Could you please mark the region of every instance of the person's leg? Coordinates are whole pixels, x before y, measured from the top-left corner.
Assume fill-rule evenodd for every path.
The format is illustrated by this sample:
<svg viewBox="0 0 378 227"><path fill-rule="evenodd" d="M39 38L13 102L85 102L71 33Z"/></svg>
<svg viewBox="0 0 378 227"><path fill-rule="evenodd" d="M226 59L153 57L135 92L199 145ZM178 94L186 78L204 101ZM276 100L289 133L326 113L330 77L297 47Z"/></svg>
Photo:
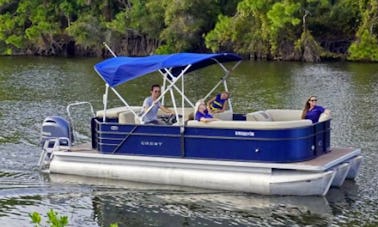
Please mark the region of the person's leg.
<svg viewBox="0 0 378 227"><path fill-rule="evenodd" d="M151 121L146 123L146 124L161 125L166 125L166 123L159 119L155 119L157 120L153 120Z"/></svg>
<svg viewBox="0 0 378 227"><path fill-rule="evenodd" d="M160 125L167 125L166 122L162 121L164 120L159 119L155 121L158 122L155 124Z"/></svg>

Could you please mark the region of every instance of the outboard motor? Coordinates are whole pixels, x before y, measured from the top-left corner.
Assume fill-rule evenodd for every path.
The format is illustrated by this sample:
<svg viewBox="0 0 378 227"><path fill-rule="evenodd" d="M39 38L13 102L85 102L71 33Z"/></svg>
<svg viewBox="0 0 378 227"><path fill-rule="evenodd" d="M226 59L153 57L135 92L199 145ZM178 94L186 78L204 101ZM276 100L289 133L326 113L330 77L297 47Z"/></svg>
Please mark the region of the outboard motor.
<svg viewBox="0 0 378 227"><path fill-rule="evenodd" d="M45 118L42 125L41 142L41 146L43 147L45 143L46 140L55 139L59 139L60 147L61 146L70 146L74 141L71 125L70 125L69 121L68 121L62 117L58 116L52 116ZM64 139L60 139L58 138L66 138Z"/></svg>

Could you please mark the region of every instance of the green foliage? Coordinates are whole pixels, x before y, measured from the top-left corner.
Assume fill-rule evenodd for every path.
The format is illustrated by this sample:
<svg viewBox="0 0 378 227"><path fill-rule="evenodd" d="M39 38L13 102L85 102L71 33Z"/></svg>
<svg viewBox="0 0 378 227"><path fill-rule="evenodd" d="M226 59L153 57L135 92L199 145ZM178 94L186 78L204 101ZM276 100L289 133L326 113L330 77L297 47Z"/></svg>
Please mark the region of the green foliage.
<svg viewBox="0 0 378 227"><path fill-rule="evenodd" d="M300 60L307 62L318 62L320 61L320 57L323 51L319 44L316 41L312 35L309 31L304 31L301 36L295 43L295 54L297 55Z"/></svg>
<svg viewBox="0 0 378 227"><path fill-rule="evenodd" d="M11 48L6 48L4 52L2 52L6 55L12 55L13 53L13 52Z"/></svg>
<svg viewBox="0 0 378 227"><path fill-rule="evenodd" d="M373 35L366 28L358 33L358 41L357 41L353 43L352 44L349 49L349 54L350 52L349 59L352 60L373 61L378 61L378 41L377 37Z"/></svg>
<svg viewBox="0 0 378 227"><path fill-rule="evenodd" d="M57 12L64 14L67 20L67 26L69 27L71 23L71 17L75 15L77 10L77 5L73 2L65 0L58 5L58 7L59 11Z"/></svg>
<svg viewBox="0 0 378 227"><path fill-rule="evenodd" d="M358 30L356 35L356 39L348 49L349 53L348 59L353 60L374 61L378 61L378 28L374 31L374 27L378 27L378 3L376 0L371 0L367 1L360 1L360 8L362 16L362 22Z"/></svg>
<svg viewBox="0 0 378 227"><path fill-rule="evenodd" d="M50 209L47 214L48 219L45 223L51 227L64 227L68 225L69 224L68 217L66 216L59 216L58 213L51 209ZM29 216L31 218L31 222L33 223L35 227L39 227L44 226L41 222L42 222L42 218L41 215L37 212L32 212L34 213L30 213ZM118 227L118 225L117 223L113 223L108 227Z"/></svg>
<svg viewBox="0 0 378 227"><path fill-rule="evenodd" d="M116 31L122 33L126 31L127 29L127 12L125 11L121 11L123 12L119 12L111 22L107 22L106 25L106 27L114 31Z"/></svg>
<svg viewBox="0 0 378 227"><path fill-rule="evenodd" d="M4 5L9 3L13 1L14 0L0 0L0 5Z"/></svg>
<svg viewBox="0 0 378 227"><path fill-rule="evenodd" d="M126 7L115 15L114 19L107 23L106 24L107 28L127 35L131 32L135 34L143 34L147 35L152 38L159 38L160 34L164 27L164 6L160 0L146 0L142 1L136 0L132 0L132 7Z"/></svg>
<svg viewBox="0 0 378 227"><path fill-rule="evenodd" d="M55 34L59 32L58 28L59 28L54 11L54 7L49 4L45 4L41 1L29 1L25 0L20 2L18 10L19 16L20 18L23 14L28 16L27 20L29 20L30 26L25 29L25 37L29 40L33 42L37 42L39 41L43 42L42 38L46 35L50 35Z"/></svg>
<svg viewBox="0 0 378 227"><path fill-rule="evenodd" d="M10 35L10 37L9 35L5 41L6 44L11 44L16 47L18 48L22 47L23 41L23 37L22 37L15 35Z"/></svg>
<svg viewBox="0 0 378 227"><path fill-rule="evenodd" d="M306 26L319 41L327 42L342 39L346 40L351 39L354 35L357 26L356 22L359 20L359 16L358 7L355 0L344 0L342 1L310 1L305 5L305 9L310 13L306 19Z"/></svg>
<svg viewBox="0 0 378 227"><path fill-rule="evenodd" d="M205 42L207 47L211 49L214 52L218 51L220 48L225 49L232 50L232 43L236 41L233 38L233 34L235 34L235 27L231 18L226 16L220 15L219 14L218 21L218 22L213 30L208 33L205 37Z"/></svg>
<svg viewBox="0 0 378 227"><path fill-rule="evenodd" d="M284 0L286 1L278 2L273 4L271 9L267 12L267 16L269 20L270 28L271 32L269 38L271 46L271 52L276 54L279 42L282 38L282 36L279 36L281 32L287 32L291 25L295 26L300 24L301 20L297 16L299 11L301 7L300 3L296 3L289 0Z"/></svg>
<svg viewBox="0 0 378 227"><path fill-rule="evenodd" d="M203 35L213 27L215 23L214 19L219 13L219 8L216 0L210 0L206 1L198 0L184 0L176 1L174 5L170 0L164 0L163 3L165 6L165 12L164 21L166 26L160 34L160 38L165 41L163 43L176 51L188 51L194 49L202 49L201 45L203 42Z"/></svg>
<svg viewBox="0 0 378 227"><path fill-rule="evenodd" d="M41 215L37 212L32 212L34 213L29 214L29 216L32 220L32 223L37 224L39 224L35 226L39 226L40 222L41 224L42 219Z"/></svg>
<svg viewBox="0 0 378 227"><path fill-rule="evenodd" d="M146 34L153 38L159 38L160 33L164 27L164 18L165 6L163 2L159 0L148 0L142 1L138 0L134 0L132 7L128 10L128 15L130 26L136 30L140 31L141 33Z"/></svg>
<svg viewBox="0 0 378 227"><path fill-rule="evenodd" d="M79 19L72 23L71 26L66 29L69 35L70 35L75 39L76 43L86 48L98 46L101 46L104 39L105 33L103 28L101 25L100 21L96 17L89 15L86 15L79 17Z"/></svg>
<svg viewBox="0 0 378 227"><path fill-rule="evenodd" d="M207 34L205 40L206 46L213 51L232 50L240 53L249 54L253 53L260 57L271 55L280 56L290 53L290 48L294 52L293 59L298 59L309 58L310 53L314 54L313 59L317 59L326 52L320 47L319 43L342 43L353 38L356 33L358 25L358 21L362 13L358 10L363 4L353 0L334 1L322 0L305 0L301 1L287 0L276 1L270 0L265 1L261 0L243 0L238 4L235 16L219 16L218 21L214 29ZM368 46L374 50L374 38L365 38L359 41L371 43ZM377 15L373 17L370 12L370 17L368 21L378 23ZM374 56L374 53L367 53L368 56ZM295 56L299 54L305 54L308 56ZM310 33L304 34L306 28ZM357 59L363 55L357 55ZM359 48L351 49L350 52ZM361 8L366 9L366 5Z"/></svg>
<svg viewBox="0 0 378 227"><path fill-rule="evenodd" d="M48 224L49 222L52 227L63 227L67 225L68 225L68 217L66 216L58 216L57 212L55 212L51 209L47 214L48 214Z"/></svg>
<svg viewBox="0 0 378 227"><path fill-rule="evenodd" d="M268 18L270 19L271 23L272 30L281 29L279 28L284 28L287 23L294 25L298 25L301 21L299 18L295 17L295 13L298 12L301 6L300 3L293 3L289 1L284 1L282 2L278 2L274 4L273 5L271 9L267 13Z"/></svg>
<svg viewBox="0 0 378 227"><path fill-rule="evenodd" d="M49 227L63 227L68 225L68 217L66 216L59 216L54 210L50 209L47 214L48 218L49 219L45 222L51 226ZM37 212L32 212L34 213L29 214L29 216L32 220L32 223L37 227L41 226L42 219L41 215Z"/></svg>
<svg viewBox="0 0 378 227"><path fill-rule="evenodd" d="M344 55L349 44L353 42L348 51L350 60L376 60L376 51L378 32L378 0L342 0L338 1L320 0L209 0L132 0L122 1L84 0L0 0L0 54L27 53L49 53L50 49L67 46L67 42L75 41L75 47L101 54L102 41L110 42L123 50L133 49L133 54L142 53L165 53L189 51L230 51L262 58L289 57L295 53L305 53L294 48L304 44L303 33L308 29L315 45L321 44L325 49L342 44ZM337 49L335 54L340 54Z"/></svg>
<svg viewBox="0 0 378 227"><path fill-rule="evenodd" d="M297 25L301 21L293 15L300 6L298 3L293 3L289 1L278 2L270 0L265 1L263 0L242 0L237 7L237 14L233 17L220 17L216 26L215 29L206 36L206 45L214 51L225 49L224 44L228 46L233 46L235 51L242 53L256 53L262 57L269 55L271 53L276 51L280 31L285 29L285 31L290 33L287 29L287 24Z"/></svg>
<svg viewBox="0 0 378 227"><path fill-rule="evenodd" d="M176 52L174 50L174 46L172 46L165 44L166 45L162 45L158 47L155 51L156 54L168 54Z"/></svg>
<svg viewBox="0 0 378 227"><path fill-rule="evenodd" d="M21 31L17 28L19 19L18 18L14 18L10 13L6 13L2 15L0 15L0 21L2 21L2 23L0 23L0 41L2 41L9 46L13 46L19 48L23 47L24 37Z"/></svg>

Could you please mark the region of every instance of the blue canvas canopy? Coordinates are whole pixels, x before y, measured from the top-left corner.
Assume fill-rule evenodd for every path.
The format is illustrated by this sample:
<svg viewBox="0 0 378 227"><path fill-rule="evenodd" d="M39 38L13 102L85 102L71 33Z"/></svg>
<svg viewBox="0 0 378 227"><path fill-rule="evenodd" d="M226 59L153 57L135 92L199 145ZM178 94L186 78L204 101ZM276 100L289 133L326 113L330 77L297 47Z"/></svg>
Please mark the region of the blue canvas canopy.
<svg viewBox="0 0 378 227"><path fill-rule="evenodd" d="M206 66L220 62L239 61L243 58L237 55L229 53L211 54L185 53L175 53L177 54L161 55L154 55L143 57L116 57L105 60L95 65L94 67L97 72L110 87L114 87L147 74L160 70L164 72L169 70L173 76L178 76L186 66L191 65L191 67L184 73L187 73Z"/></svg>

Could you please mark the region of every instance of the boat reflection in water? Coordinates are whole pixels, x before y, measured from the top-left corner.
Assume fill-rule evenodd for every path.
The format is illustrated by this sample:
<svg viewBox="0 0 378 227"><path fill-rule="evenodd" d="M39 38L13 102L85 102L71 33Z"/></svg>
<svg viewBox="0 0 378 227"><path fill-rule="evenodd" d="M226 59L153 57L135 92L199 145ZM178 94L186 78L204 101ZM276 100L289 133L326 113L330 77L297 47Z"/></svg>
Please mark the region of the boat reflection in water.
<svg viewBox="0 0 378 227"><path fill-rule="evenodd" d="M206 225L211 226L215 224L230 225L255 225L271 223L286 224L288 215L300 223L305 219L313 218L313 225L320 224L327 225L335 210L328 204L333 202L354 203L351 197L356 196L357 186L352 182L346 183L347 190L337 189L332 188L326 197L312 196L303 197L299 196L263 196L249 193L227 192L186 187L139 183L124 181L120 181L102 178L91 178L78 176L57 174L49 174L50 184L59 184L92 187L92 202L94 217L99 226L108 226L112 223L117 223L121 226L144 226L149 225L164 226Z"/></svg>

